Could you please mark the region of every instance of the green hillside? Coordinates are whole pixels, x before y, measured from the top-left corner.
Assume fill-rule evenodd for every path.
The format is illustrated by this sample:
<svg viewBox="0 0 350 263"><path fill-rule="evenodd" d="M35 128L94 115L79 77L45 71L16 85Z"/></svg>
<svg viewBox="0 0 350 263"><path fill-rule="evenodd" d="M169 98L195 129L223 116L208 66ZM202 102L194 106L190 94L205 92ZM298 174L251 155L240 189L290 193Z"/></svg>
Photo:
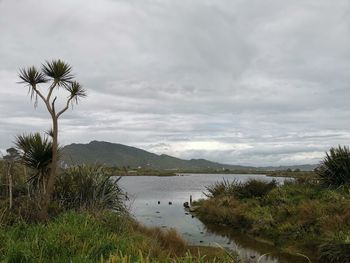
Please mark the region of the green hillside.
<svg viewBox="0 0 350 263"><path fill-rule="evenodd" d="M202 159L197 159L185 160L167 155L164 154L160 155L148 152L144 150L129 146L107 142L93 141L87 144L72 144L64 147L62 157L63 163L69 165L74 164L91 163L99 163L114 166L146 167L154 169L209 169L253 169L253 167L248 167L236 165L226 165Z"/></svg>
<svg viewBox="0 0 350 263"><path fill-rule="evenodd" d="M238 171L269 171L293 169L299 169L305 171L309 171L314 169L317 165L303 165L289 166L267 167L256 167L236 165L222 164L202 159L196 159L186 160L163 154L159 155L137 148L121 144L99 141L93 141L87 144L72 144L64 147L61 160L63 161L63 165L82 164L92 164L97 163L104 164L112 166L137 168L138 167L154 169L204 170L212 169L219 170L226 169Z"/></svg>

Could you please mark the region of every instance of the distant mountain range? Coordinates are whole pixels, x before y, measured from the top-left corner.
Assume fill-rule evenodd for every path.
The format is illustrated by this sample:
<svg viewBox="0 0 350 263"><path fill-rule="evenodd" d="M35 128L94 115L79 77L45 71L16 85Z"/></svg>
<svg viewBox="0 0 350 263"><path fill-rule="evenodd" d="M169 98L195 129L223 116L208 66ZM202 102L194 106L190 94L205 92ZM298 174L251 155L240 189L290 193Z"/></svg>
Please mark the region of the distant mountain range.
<svg viewBox="0 0 350 263"><path fill-rule="evenodd" d="M125 145L99 141L93 141L87 144L71 144L64 147L62 153L62 160L64 165L81 164L88 164L99 163L113 166L137 168L137 167L168 170L204 170L211 169L220 170L224 169L245 171L254 170L266 170L273 171L275 170L298 169L306 171L315 169L316 165L278 166L280 167L255 167L236 165L221 164L203 159L196 159L186 160L163 154L159 155L137 148Z"/></svg>

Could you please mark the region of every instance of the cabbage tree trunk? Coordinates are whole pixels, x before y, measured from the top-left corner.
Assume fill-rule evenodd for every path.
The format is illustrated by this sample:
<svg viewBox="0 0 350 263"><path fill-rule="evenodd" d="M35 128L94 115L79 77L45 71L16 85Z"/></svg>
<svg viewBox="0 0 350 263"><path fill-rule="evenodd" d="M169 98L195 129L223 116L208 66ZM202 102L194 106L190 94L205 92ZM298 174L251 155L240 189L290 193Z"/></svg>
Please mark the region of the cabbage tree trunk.
<svg viewBox="0 0 350 263"><path fill-rule="evenodd" d="M39 216L41 220L47 220L48 218L48 214L49 206L54 189L55 184L57 175L58 150L58 118L54 116L53 115L52 143L52 161L45 191L43 193L40 206L41 206L40 212ZM45 179L44 182L45 184Z"/></svg>

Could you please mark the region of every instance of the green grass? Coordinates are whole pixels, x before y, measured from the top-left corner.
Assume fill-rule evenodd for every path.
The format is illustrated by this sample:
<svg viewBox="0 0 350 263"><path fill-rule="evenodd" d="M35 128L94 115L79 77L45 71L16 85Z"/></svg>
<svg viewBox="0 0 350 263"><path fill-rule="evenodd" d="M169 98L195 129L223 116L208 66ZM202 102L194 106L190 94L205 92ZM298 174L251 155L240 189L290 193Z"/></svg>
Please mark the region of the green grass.
<svg viewBox="0 0 350 263"><path fill-rule="evenodd" d="M52 262L67 262L71 261L76 262L94 262L101 257L106 257L118 248L123 248L123 243L126 239L122 234L125 230L115 227L113 233L108 233L106 226L87 213L82 213L68 212L58 217L48 224L30 224L20 223L12 227L0 229L0 259L5 262L48 262L52 259ZM115 217L113 224L126 226L121 218ZM129 238L138 239L137 235Z"/></svg>
<svg viewBox="0 0 350 263"><path fill-rule="evenodd" d="M199 262L231 262L222 250L219 257L217 251L210 256L203 256L192 247L190 252L186 242L181 239L174 230L164 231L156 228L151 229L141 226L129 217L110 212L76 212L70 211L62 214L48 223L28 224L23 222L10 226L1 226L0 231L0 262L16 263L21 262L127 262Z"/></svg>

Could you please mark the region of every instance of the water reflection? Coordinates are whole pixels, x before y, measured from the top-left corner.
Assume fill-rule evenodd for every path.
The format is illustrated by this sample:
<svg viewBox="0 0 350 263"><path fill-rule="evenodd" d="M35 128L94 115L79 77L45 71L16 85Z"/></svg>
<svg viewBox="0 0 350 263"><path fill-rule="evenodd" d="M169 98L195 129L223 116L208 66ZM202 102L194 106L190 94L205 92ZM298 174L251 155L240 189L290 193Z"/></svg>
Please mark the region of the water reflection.
<svg viewBox="0 0 350 263"><path fill-rule="evenodd" d="M151 176L130 176L124 177L120 180L120 184L128 194L130 199L128 202L132 213L138 221L148 226L158 226L164 228L174 228L187 240L190 245L205 245L214 246L219 245L226 248L236 250L245 258L252 262L256 262L258 257L263 254L273 252L259 261L262 263L299 263L306 262L305 259L284 254L280 254L273 246L253 240L234 232L228 228L206 225L184 210L183 203L189 200L191 194L194 200L206 197L203 193L205 187L219 180L224 179L230 181L237 180L243 182L253 178L268 181L274 179L282 184L285 178L274 178L261 175L199 174L187 174L182 176L163 177Z"/></svg>
<svg viewBox="0 0 350 263"><path fill-rule="evenodd" d="M284 253L277 250L273 245L266 242L260 242L243 234L238 232L237 230L231 229L229 227L206 224L205 226L207 232L216 235L220 235L234 241L236 247L235 251L238 251L240 255L244 258L246 258L252 262L256 262L256 259L263 254L270 253L264 257L266 261L261 260L260 262L279 262L277 263L288 262L300 263L309 262L301 256ZM312 258L312 262L317 262L315 258Z"/></svg>

